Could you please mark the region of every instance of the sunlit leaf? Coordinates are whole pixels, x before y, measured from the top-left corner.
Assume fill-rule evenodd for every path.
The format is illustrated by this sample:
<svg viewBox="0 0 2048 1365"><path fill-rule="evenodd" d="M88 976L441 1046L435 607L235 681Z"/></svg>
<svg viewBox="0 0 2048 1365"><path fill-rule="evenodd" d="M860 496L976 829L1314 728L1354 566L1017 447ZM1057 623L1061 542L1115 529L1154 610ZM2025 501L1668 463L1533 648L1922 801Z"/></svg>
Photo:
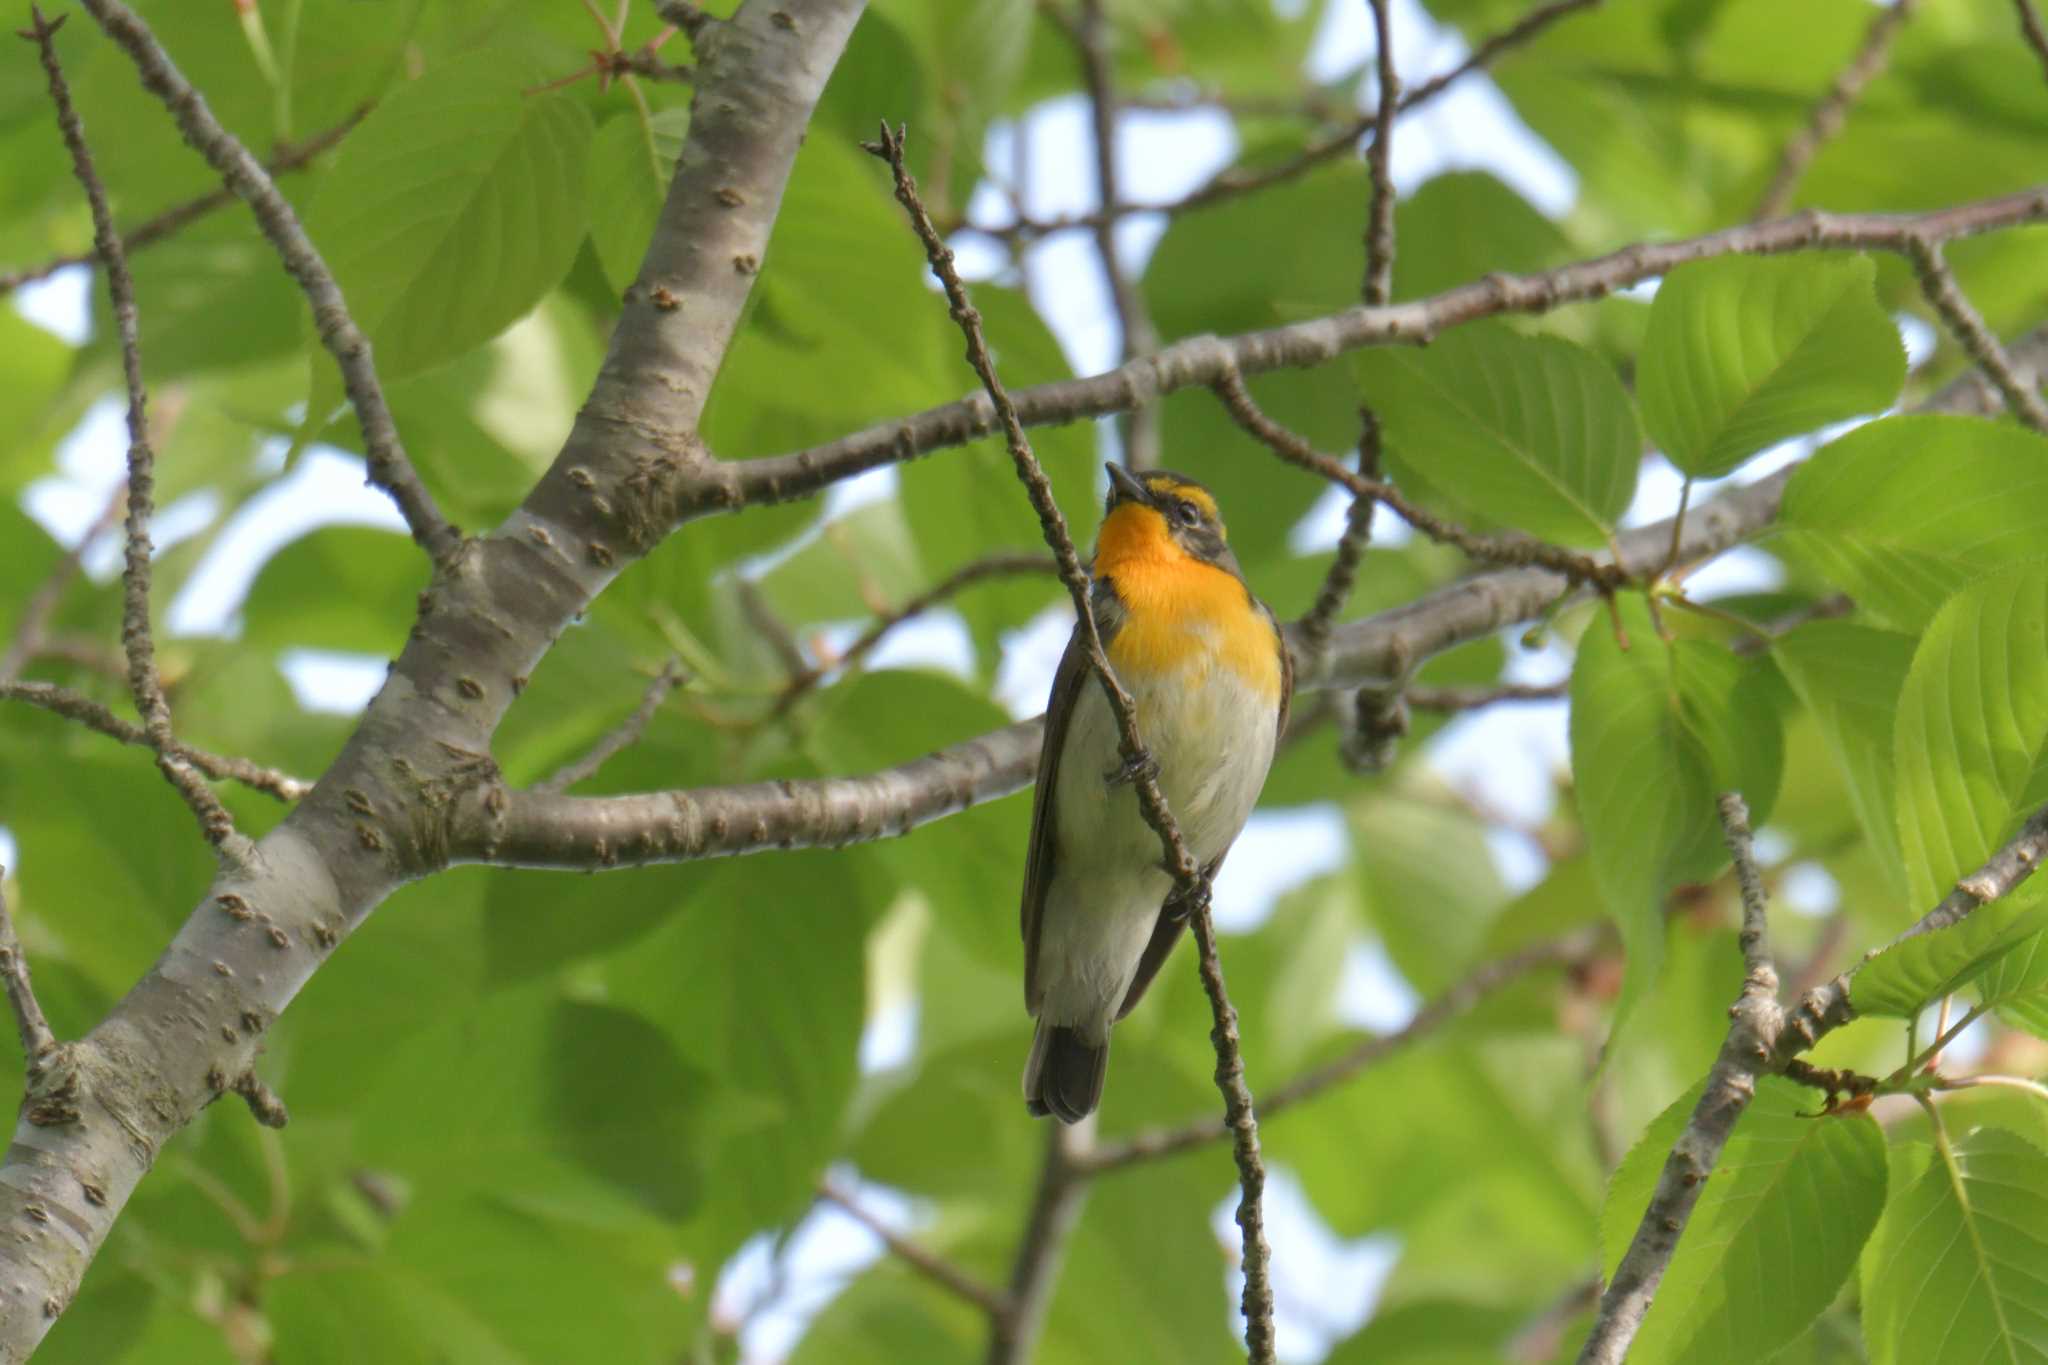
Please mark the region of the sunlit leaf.
<svg viewBox="0 0 2048 1365"><path fill-rule="evenodd" d="M1449 333L1426 349L1373 348L1356 360L1363 396L1381 421L1389 464L1398 478L1416 478L1439 493L1453 514L1516 526L1541 538L1596 545L1612 528L1633 494L1641 443L1633 404L1607 364L1569 343L1547 337L1522 337L1497 324L1478 324Z"/></svg>
<svg viewBox="0 0 2048 1365"><path fill-rule="evenodd" d="M1648 434L1683 472L1698 477L1718 477L1769 445L1831 422L1883 409L1895 398L1905 375L1905 357L1897 330L1872 293L1874 266L1867 258L1804 257L1771 259L1731 257L1682 265L1664 278L1652 307L1636 383Z"/></svg>
<svg viewBox="0 0 2048 1365"><path fill-rule="evenodd" d="M1886 1175L1884 1134L1866 1113L1814 1119L1814 1094L1782 1079L1763 1077L1707 1182L1630 1352L1631 1361L1696 1365L1766 1357L1798 1335L1830 1303L1849 1275L1885 1204ZM1602 1219L1602 1249L1610 1275L1628 1247L1672 1147L1700 1097L1695 1087L1654 1121L1615 1173ZM1783 1235L1788 1221L1810 1229L1812 1237L1796 1239ZM1744 1291L1755 1283L1773 1286L1766 1297Z"/></svg>
<svg viewBox="0 0 2048 1365"><path fill-rule="evenodd" d="M1918 1182L1896 1190L1862 1259L1863 1330L1872 1365L1902 1365L1971 1360L2041 1361L2048 1358L2042 1344L2042 1324L2048 1321L2048 1283L2039 1274L2048 1246L2048 1155L2011 1132L1987 1127L1938 1152Z"/></svg>

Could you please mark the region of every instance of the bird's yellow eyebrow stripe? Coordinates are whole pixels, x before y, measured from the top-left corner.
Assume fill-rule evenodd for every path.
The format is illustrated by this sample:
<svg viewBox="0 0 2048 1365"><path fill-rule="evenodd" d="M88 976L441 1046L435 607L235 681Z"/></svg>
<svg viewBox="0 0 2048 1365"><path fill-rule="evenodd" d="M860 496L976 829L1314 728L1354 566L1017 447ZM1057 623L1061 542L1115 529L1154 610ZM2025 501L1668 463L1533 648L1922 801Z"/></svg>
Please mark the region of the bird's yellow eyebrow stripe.
<svg viewBox="0 0 2048 1365"><path fill-rule="evenodd" d="M1147 480L1147 486L1157 491L1162 491L1184 499L1193 504L1212 522L1221 530L1223 525L1219 508L1213 496L1205 489L1195 485L1181 482L1170 477L1157 475Z"/></svg>
<svg viewBox="0 0 2048 1365"><path fill-rule="evenodd" d="M1219 509L1213 497L1206 490L1188 485L1181 485L1175 488L1175 494L1193 503L1211 520L1219 520Z"/></svg>

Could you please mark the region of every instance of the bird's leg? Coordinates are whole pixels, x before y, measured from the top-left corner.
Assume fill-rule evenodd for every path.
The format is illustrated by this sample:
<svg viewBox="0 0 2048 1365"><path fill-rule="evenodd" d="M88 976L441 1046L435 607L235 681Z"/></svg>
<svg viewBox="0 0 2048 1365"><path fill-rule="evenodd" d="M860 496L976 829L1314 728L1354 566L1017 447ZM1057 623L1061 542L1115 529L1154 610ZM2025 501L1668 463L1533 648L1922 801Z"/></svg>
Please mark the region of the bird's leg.
<svg viewBox="0 0 2048 1365"><path fill-rule="evenodd" d="M1158 761L1149 751L1141 750L1124 759L1118 767L1105 774L1105 784L1112 788L1132 784L1142 779L1157 781L1160 771Z"/></svg>
<svg viewBox="0 0 2048 1365"><path fill-rule="evenodd" d="M1199 873L1191 886L1184 891L1177 886L1169 895L1162 908L1162 914L1171 922L1184 924L1196 908L1208 904L1212 893L1215 868L1213 864ZM1170 876L1173 869L1167 867Z"/></svg>

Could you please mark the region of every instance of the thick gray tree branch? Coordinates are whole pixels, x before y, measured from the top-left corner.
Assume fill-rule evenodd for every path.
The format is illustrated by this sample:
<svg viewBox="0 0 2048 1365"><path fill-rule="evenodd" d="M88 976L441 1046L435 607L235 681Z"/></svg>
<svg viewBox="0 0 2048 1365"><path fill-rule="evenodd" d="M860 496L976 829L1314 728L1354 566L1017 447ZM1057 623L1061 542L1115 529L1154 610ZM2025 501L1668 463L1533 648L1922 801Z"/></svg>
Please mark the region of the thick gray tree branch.
<svg viewBox="0 0 2048 1365"><path fill-rule="evenodd" d="M162 1144L249 1071L267 1029L336 946L397 886L446 866L452 853L448 819L465 794L492 789L491 735L535 663L617 569L658 540L677 453L698 451L692 426L729 338L761 257L802 132L861 7L858 0L757 0L700 33L699 106L633 302L625 308L594 395L550 473L499 535L462 544L437 574L404 650L331 769L238 870L224 871L151 969L83 1040L58 1046L29 1091L0 1175L0 1365L25 1361L60 1313ZM245 152L213 136L211 114L134 17L112 0L88 0L183 126L241 190L251 189ZM660 306L661 289L693 300L687 325ZM645 534L618 535L628 520Z"/></svg>
<svg viewBox="0 0 2048 1365"><path fill-rule="evenodd" d="M632 866L800 847L833 847L903 834L928 822L1024 788L1035 774L1043 719L1033 718L872 774L585 798L496 788L468 793L452 813L450 852L455 861L572 869ZM1337 627L1319 661L1312 662L1290 632L1298 692L1382 683L1442 651L1539 616L1576 588L1567 575L1529 566L1474 575L1396 609ZM1788 470L1694 508L1687 516L1680 545L1683 562L1702 561L1757 533L1774 519ZM1632 573L1646 572L1666 562L1673 527L1666 521L1622 535L1623 566Z"/></svg>
<svg viewBox="0 0 2048 1365"><path fill-rule="evenodd" d="M1915 240L1941 242L2048 219L2048 186L1920 214L1834 214L1811 211L1773 222L1739 227L1675 242L1638 244L1585 261L1530 275L1495 274L1431 297L1379 307L1360 307L1271 329L1229 337L1191 336L1100 375L1017 389L1010 397L1026 426L1069 422L1123 412L1183 388L1214 386L1232 371L1247 376L1284 368L1310 368L1366 346L1426 342L1454 325L1504 313L1539 313L1567 303L1598 298L1691 261L1737 254L1775 254L1816 249L1910 251ZM985 395L977 395L877 425L807 450L731 464L685 515L806 496L851 475L985 437L997 429L994 408Z"/></svg>
<svg viewBox="0 0 2048 1365"><path fill-rule="evenodd" d="M448 833L454 861L571 869L632 866L800 847L833 847L903 834L930 821L1022 789L1035 774L1043 720L1034 718L872 774L601 797L575 797L497 789L471 792L452 811ZM1327 649L1311 654L1296 632L1289 632L1298 692L1384 685L1437 653L1542 615L1576 588L1570 576L1543 567L1521 567L1474 575L1400 607L1333 629ZM1699 563L1758 533L1774 520L1791 467L1747 487L1732 489L1688 512L1677 541L1678 563ZM1620 567L1633 576L1670 564L1675 522L1665 521L1622 534ZM1972 370L1923 403L1918 410L1983 415L1999 411L2000 394ZM2039 329L2010 347L2016 364L2048 365L2048 328Z"/></svg>
<svg viewBox="0 0 2048 1365"><path fill-rule="evenodd" d="M145 22L119 0L80 0L99 25L131 57L144 87L162 101L188 143L206 159L233 193L248 203L261 229L311 304L316 332L336 363L363 435L370 480L394 499L414 538L438 565L445 564L461 545L461 533L443 515L406 454L374 367L368 341L354 321L330 270L264 166L215 118L203 97L178 70Z"/></svg>
<svg viewBox="0 0 2048 1365"><path fill-rule="evenodd" d="M1633 1239L1602 1294L1593 1330L1578 1357L1579 1365L1621 1365L1655 1295L1705 1183L1754 1092L1756 1076L1768 1072L1784 1015L1777 1001L1778 979L1769 946L1766 902L1754 858L1748 812L1739 794L1725 793L1719 800L1719 813L1742 895L1743 915L1739 941L1747 970L1741 992L1730 1013L1732 1024L1684 1131L1673 1145Z"/></svg>

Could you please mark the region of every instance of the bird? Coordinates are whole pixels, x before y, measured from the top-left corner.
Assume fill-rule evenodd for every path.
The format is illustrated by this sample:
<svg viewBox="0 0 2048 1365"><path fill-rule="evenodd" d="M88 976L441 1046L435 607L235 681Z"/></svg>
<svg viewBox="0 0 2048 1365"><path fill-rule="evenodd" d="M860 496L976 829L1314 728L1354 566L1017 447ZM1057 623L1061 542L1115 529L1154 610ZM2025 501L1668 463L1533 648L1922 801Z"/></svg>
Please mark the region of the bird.
<svg viewBox="0 0 2048 1365"><path fill-rule="evenodd" d="M1200 873L1203 893L1259 798L1286 721L1292 690L1292 660L1273 612L1251 592L1232 552L1214 495L1194 478L1161 469L1135 474L1114 463L1091 569L1090 606L1109 664L1135 705L1136 723L1165 799ZM1174 884L1158 834L1145 823L1120 746L1117 719L1091 667L1084 631L1078 621L1052 682L1036 785L1021 905L1026 1009L1038 1021L1022 1082L1029 1113L1076 1124L1099 1106L1105 1080L1111 1027L1134 1008L1185 929L1188 906L1169 902Z"/></svg>

